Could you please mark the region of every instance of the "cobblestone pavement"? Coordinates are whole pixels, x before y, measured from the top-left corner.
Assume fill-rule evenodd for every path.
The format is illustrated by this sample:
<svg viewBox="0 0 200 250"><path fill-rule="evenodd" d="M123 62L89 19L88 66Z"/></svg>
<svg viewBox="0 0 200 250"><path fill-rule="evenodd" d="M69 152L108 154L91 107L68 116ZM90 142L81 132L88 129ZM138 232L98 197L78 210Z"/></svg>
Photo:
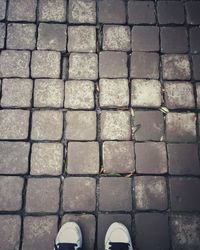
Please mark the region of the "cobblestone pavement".
<svg viewBox="0 0 200 250"><path fill-rule="evenodd" d="M200 250L200 173L198 136L200 132L199 120L200 98L200 1L178 1L90 0L0 0L0 186L0 250L46 250L53 249L53 240L61 224L71 220L78 221L83 231L85 250L103 250L105 231L114 220L122 222L129 228L134 243L138 250Z"/></svg>

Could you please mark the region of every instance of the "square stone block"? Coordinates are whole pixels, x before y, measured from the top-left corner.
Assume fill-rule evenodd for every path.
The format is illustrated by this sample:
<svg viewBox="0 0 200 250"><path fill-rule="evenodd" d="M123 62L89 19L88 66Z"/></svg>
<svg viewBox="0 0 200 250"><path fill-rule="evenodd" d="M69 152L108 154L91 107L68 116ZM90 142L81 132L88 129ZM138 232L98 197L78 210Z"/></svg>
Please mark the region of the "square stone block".
<svg viewBox="0 0 200 250"><path fill-rule="evenodd" d="M39 2L39 21L51 21L62 22L66 21L66 15L67 5L65 0L53 0L55 1L49 0L43 0Z"/></svg>
<svg viewBox="0 0 200 250"><path fill-rule="evenodd" d="M30 144L25 142L2 142L4 141L0 142L0 174L24 174L28 172L29 156Z"/></svg>
<svg viewBox="0 0 200 250"><path fill-rule="evenodd" d="M35 48L36 40L35 38L36 26L35 24L29 24L13 23L9 23L7 27L7 40L6 45L8 49L27 49L32 50Z"/></svg>
<svg viewBox="0 0 200 250"><path fill-rule="evenodd" d="M3 211L16 211L21 209L22 205L22 194L24 182L23 178L19 177L11 176L0 176L0 210Z"/></svg>
<svg viewBox="0 0 200 250"><path fill-rule="evenodd" d="M64 179L63 194L63 210L66 211L95 211L96 205L96 181L94 178L88 177L68 177Z"/></svg>
<svg viewBox="0 0 200 250"><path fill-rule="evenodd" d="M95 174L99 173L99 147L98 142L69 142L68 147L67 154L68 152L67 161L67 173L70 174Z"/></svg>
<svg viewBox="0 0 200 250"><path fill-rule="evenodd" d="M65 108L80 109L93 109L94 107L94 83L91 81L77 80L67 81L65 83L65 101L64 106Z"/></svg>
<svg viewBox="0 0 200 250"><path fill-rule="evenodd" d="M200 23L200 15L199 17L200 9L200 4L197 0L197 2L193 1L189 2L186 2L185 5L186 11L187 23L193 25L199 25Z"/></svg>
<svg viewBox="0 0 200 250"><path fill-rule="evenodd" d="M168 208L167 193L167 189L165 177L157 176L136 176L134 180L134 186L136 209L141 210L147 210L151 209L158 210L165 210Z"/></svg>
<svg viewBox="0 0 200 250"><path fill-rule="evenodd" d="M200 73L199 69L200 65L200 55L194 55L192 56L193 68L193 79L196 80L200 80Z"/></svg>
<svg viewBox="0 0 200 250"><path fill-rule="evenodd" d="M0 0L0 20L3 20L5 18L6 10L6 0Z"/></svg>
<svg viewBox="0 0 200 250"><path fill-rule="evenodd" d="M39 26L38 31L38 35L37 48L43 50L49 50L66 51L66 47L67 31L67 26L64 24L60 24L44 23L40 23Z"/></svg>
<svg viewBox="0 0 200 250"><path fill-rule="evenodd" d="M137 141L146 141L148 140L159 141L163 138L164 132L164 120L163 113L159 111L135 111L134 118L134 124L136 128L138 125L138 130L136 131L134 136Z"/></svg>
<svg viewBox="0 0 200 250"><path fill-rule="evenodd" d="M134 52L131 54L130 73L131 78L147 78L158 79L159 77L159 54L155 53L139 52Z"/></svg>
<svg viewBox="0 0 200 250"><path fill-rule="evenodd" d="M87 140L95 140L96 138L96 112L94 111L68 111L66 114L65 118L66 124L65 132L65 136L67 140L78 140L82 141Z"/></svg>
<svg viewBox="0 0 200 250"><path fill-rule="evenodd" d="M68 51L71 52L95 52L96 50L96 27L94 26L69 26L68 29Z"/></svg>
<svg viewBox="0 0 200 250"><path fill-rule="evenodd" d="M130 178L122 177L103 177L101 178L100 179L100 188L99 193L100 191L99 202L99 210L102 211L131 211L132 209L132 203L131 184L131 180Z"/></svg>
<svg viewBox="0 0 200 250"><path fill-rule="evenodd" d="M32 145L31 162L31 169L30 173L33 175L59 175L62 173L63 163L63 145L59 143L35 143Z"/></svg>
<svg viewBox="0 0 200 250"><path fill-rule="evenodd" d="M29 68L30 56L30 52L28 51L7 50L6 50L2 50L0 56L0 62L1 68L0 77L29 77Z"/></svg>
<svg viewBox="0 0 200 250"><path fill-rule="evenodd" d="M34 78L59 78L60 76L60 62L61 56L59 52L51 51L34 51L32 52L31 69L31 76Z"/></svg>
<svg viewBox="0 0 200 250"><path fill-rule="evenodd" d="M170 55L162 55L163 76L164 79L169 80L188 80L191 78L191 74L189 58L188 55L172 54Z"/></svg>
<svg viewBox="0 0 200 250"><path fill-rule="evenodd" d="M164 83L165 93L165 99L166 107L168 107L170 109L178 109L183 108L190 109L195 108L195 102L194 97L193 84L188 82L166 82Z"/></svg>
<svg viewBox="0 0 200 250"><path fill-rule="evenodd" d="M58 220L57 216L41 216L37 217L31 216L26 216L24 219L23 241L24 242L22 246L24 250L27 249L38 249L42 250L49 249L53 249L54 247L54 240L56 236L57 232L57 226Z"/></svg>
<svg viewBox="0 0 200 250"><path fill-rule="evenodd" d="M84 23L95 24L96 22L96 2L93 0L87 0L89 1L81 0L69 0L69 14L68 19L70 23Z"/></svg>
<svg viewBox="0 0 200 250"><path fill-rule="evenodd" d="M34 107L51 107L58 108L63 107L64 95L64 83L62 80L58 79L36 79L34 85Z"/></svg>
<svg viewBox="0 0 200 250"><path fill-rule="evenodd" d="M193 113L168 113L166 117L166 137L169 142L192 142L196 141L196 115Z"/></svg>
<svg viewBox="0 0 200 250"><path fill-rule="evenodd" d="M129 104L129 89L128 80L124 79L100 79L99 84L100 89L99 98L100 106L103 107L121 107L128 106Z"/></svg>
<svg viewBox="0 0 200 250"><path fill-rule="evenodd" d="M0 23L0 48L3 49L4 47L5 34L5 30L6 28L5 23ZM1 12L1 8L0 10Z"/></svg>
<svg viewBox="0 0 200 250"><path fill-rule="evenodd" d="M103 30L103 50L114 50L129 51L130 49L130 28L129 26L115 25L104 25Z"/></svg>
<svg viewBox="0 0 200 250"><path fill-rule="evenodd" d="M193 53L200 53L200 27L193 27L195 28L191 28L190 31L189 35L190 39L190 51Z"/></svg>
<svg viewBox="0 0 200 250"><path fill-rule="evenodd" d="M99 74L100 78L124 78L128 77L127 59L127 54L124 52L103 51L99 53Z"/></svg>
<svg viewBox="0 0 200 250"><path fill-rule="evenodd" d="M130 140L131 138L131 129L130 116L130 112L128 111L102 111L101 114L101 139L104 140Z"/></svg>
<svg viewBox="0 0 200 250"><path fill-rule="evenodd" d="M167 154L166 150L165 143L161 142L146 142L144 143L137 143L135 144L136 164L136 171L137 173L146 174L162 174L167 173Z"/></svg>
<svg viewBox="0 0 200 250"><path fill-rule="evenodd" d="M62 135L63 123L63 113L60 111L53 111L46 110L42 111L34 111L32 115L32 124L31 139L34 140L60 140Z"/></svg>
<svg viewBox="0 0 200 250"><path fill-rule="evenodd" d="M71 53L69 57L69 79L81 79L96 80L98 77L98 61L97 54L93 53Z"/></svg>
<svg viewBox="0 0 200 250"><path fill-rule="evenodd" d="M4 110L0 110L0 139L3 140L1 139L7 140L7 139L11 140L16 139L27 139L28 135L29 125L29 118L30 112L25 110L18 110L6 109L2 109Z"/></svg>
<svg viewBox="0 0 200 250"><path fill-rule="evenodd" d="M11 78L13 79L3 79L2 85L2 89L1 106L4 107L30 107L31 105L32 95L33 83L31 79L15 79Z"/></svg>
<svg viewBox="0 0 200 250"><path fill-rule="evenodd" d="M162 102L161 93L161 84L159 81L155 80L137 79L133 79L131 82L131 105L134 107L152 107L156 108L161 106L161 100Z"/></svg>
<svg viewBox="0 0 200 250"><path fill-rule="evenodd" d="M40 212L53 213L57 213L57 212L59 208L59 196L60 196L59 192L60 186L60 182L59 178L29 178L28 180L26 196L26 212L31 213Z"/></svg>
<svg viewBox="0 0 200 250"><path fill-rule="evenodd" d="M103 166L105 173L131 173L135 171L134 147L134 146L133 142L129 141L124 141L119 142L115 141L107 141L103 143L102 152L103 150Z"/></svg>

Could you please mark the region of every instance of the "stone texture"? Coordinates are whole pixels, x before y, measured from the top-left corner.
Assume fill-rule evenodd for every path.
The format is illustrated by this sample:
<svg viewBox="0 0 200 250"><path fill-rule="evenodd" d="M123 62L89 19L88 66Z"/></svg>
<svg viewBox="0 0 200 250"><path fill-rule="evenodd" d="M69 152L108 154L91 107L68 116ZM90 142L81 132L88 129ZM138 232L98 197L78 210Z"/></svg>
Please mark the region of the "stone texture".
<svg viewBox="0 0 200 250"><path fill-rule="evenodd" d="M100 188L99 193L100 191L99 202L99 207L100 211L131 211L132 209L132 205L131 184L131 180L130 178L120 177L103 177L101 178L100 179Z"/></svg>
<svg viewBox="0 0 200 250"><path fill-rule="evenodd" d="M153 24L156 22L155 13L155 6L153 1L128 1L128 23L131 24Z"/></svg>
<svg viewBox="0 0 200 250"><path fill-rule="evenodd" d="M166 117L166 137L168 141L173 142L192 142L196 140L196 117L194 113L168 113Z"/></svg>
<svg viewBox="0 0 200 250"><path fill-rule="evenodd" d="M29 119L29 111L21 110L3 109L5 110L0 110L0 139L5 139L3 140L10 139L26 139L28 135Z"/></svg>
<svg viewBox="0 0 200 250"><path fill-rule="evenodd" d="M37 48L40 50L49 50L66 51L66 46L67 30L67 26L64 24L60 24L44 23L40 23L39 26L38 31L38 35Z"/></svg>
<svg viewBox="0 0 200 250"><path fill-rule="evenodd" d="M193 68L193 79L196 80L200 80L200 73L199 69L200 65L200 55L194 55L192 56Z"/></svg>
<svg viewBox="0 0 200 250"><path fill-rule="evenodd" d="M131 54L130 73L131 78L147 78L158 79L159 77L159 54L155 53L138 52L134 52Z"/></svg>
<svg viewBox="0 0 200 250"><path fill-rule="evenodd" d="M97 54L93 53L71 53L69 57L69 79L81 79L96 80L98 77L98 61Z"/></svg>
<svg viewBox="0 0 200 250"><path fill-rule="evenodd" d="M134 186L135 197L136 209L141 210L147 210L151 209L158 210L165 210L168 208L167 195L167 190L165 177L155 176L139 176L135 177L134 182L135 188Z"/></svg>
<svg viewBox="0 0 200 250"><path fill-rule="evenodd" d="M59 52L51 51L33 51L32 55L31 66L31 76L34 78L59 78L60 74L60 60L61 56Z"/></svg>
<svg viewBox="0 0 200 250"><path fill-rule="evenodd" d="M15 78L17 79L3 79L2 85L2 89L1 106L4 107L31 107L32 93L33 84L31 79L19 79Z"/></svg>
<svg viewBox="0 0 200 250"><path fill-rule="evenodd" d="M96 50L96 27L94 26L69 26L68 29L68 51L71 52L95 52Z"/></svg>
<svg viewBox="0 0 200 250"><path fill-rule="evenodd" d="M3 20L5 18L6 6L6 0L0 0L0 20Z"/></svg>
<svg viewBox="0 0 200 250"><path fill-rule="evenodd" d="M60 180L57 178L29 178L28 180L26 196L26 212L30 213L39 212L48 212L55 213L58 211L59 207L59 196Z"/></svg>
<svg viewBox="0 0 200 250"><path fill-rule="evenodd" d="M168 217L166 214L158 213L137 213L135 216L136 238L136 244L139 249L144 250L151 249L158 250L162 249L163 250L168 250L170 244L168 222ZM157 227L157 230L152 230L152 226L153 224L156 229Z"/></svg>
<svg viewBox="0 0 200 250"><path fill-rule="evenodd" d="M77 214L65 214L62 219L62 224L73 221L77 223L80 226L82 233L84 241L83 242L83 249L92 250L94 249L95 240L96 222L95 216L91 214L85 214L81 215Z"/></svg>
<svg viewBox="0 0 200 250"><path fill-rule="evenodd" d="M69 14L68 19L70 23L88 23L92 24L96 23L96 5L95 1L91 0L86 1L84 0L69 0Z"/></svg>
<svg viewBox="0 0 200 250"><path fill-rule="evenodd" d="M56 236L57 232L57 224L58 218L55 216L42 216L38 217L30 216L26 216L24 220L23 244L22 246L24 250L27 249L31 250L38 249L44 250L49 249L53 249L54 245L54 240Z"/></svg>
<svg viewBox="0 0 200 250"><path fill-rule="evenodd" d="M64 95L64 83L62 80L56 79L36 79L34 85L34 107L51 107L58 108L63 107Z"/></svg>
<svg viewBox="0 0 200 250"><path fill-rule="evenodd" d="M138 126L138 130L136 131L134 136L137 141L145 141L149 140L158 141L162 140L164 133L164 119L163 114L159 111L135 111L134 118L134 125L137 129Z"/></svg>
<svg viewBox="0 0 200 250"><path fill-rule="evenodd" d="M162 174L167 173L167 154L166 150L165 143L161 142L147 142L143 143L137 143L135 144L136 164L136 172L142 174Z"/></svg>
<svg viewBox="0 0 200 250"><path fill-rule="evenodd" d="M196 144L169 144L167 145L168 151L168 157L169 173L173 175L200 175L200 168L198 156L198 145Z"/></svg>
<svg viewBox="0 0 200 250"><path fill-rule="evenodd" d="M135 79L134 78L131 82L131 105L134 107L160 107L161 105L161 84L159 81L155 80Z"/></svg>
<svg viewBox="0 0 200 250"><path fill-rule="evenodd" d="M190 65L189 59L187 55L181 55L177 54L175 55L164 55L162 56L163 74L163 78L167 80L188 80L191 78L191 74Z"/></svg>
<svg viewBox="0 0 200 250"><path fill-rule="evenodd" d="M190 31L189 35L190 39L190 51L193 53L200 53L200 28L198 27L194 27L196 28L191 28Z"/></svg>
<svg viewBox="0 0 200 250"><path fill-rule="evenodd" d="M135 168L134 149L134 147L133 142L124 141L119 142L115 141L107 141L103 143L103 149L102 147L103 155L103 163L104 173L130 173L134 172Z"/></svg>
<svg viewBox="0 0 200 250"><path fill-rule="evenodd" d="M94 178L88 177L68 177L64 180L63 193L63 210L66 211L94 211L96 207L96 197L95 193L96 187L96 181Z"/></svg>
<svg viewBox="0 0 200 250"><path fill-rule="evenodd" d="M170 194L171 206L172 211L191 211L189 212L196 211L200 211L200 202L199 198L200 186L200 180L197 178L195 178L173 177L175 178L170 178L169 183Z"/></svg>
<svg viewBox="0 0 200 250"><path fill-rule="evenodd" d="M8 20L11 21L27 21L34 22L36 19L36 10L37 0L25 0L27 1L21 0L11 0L10 2L9 0L8 16Z"/></svg>
<svg viewBox="0 0 200 250"><path fill-rule="evenodd" d="M30 53L29 51L25 51L7 50L2 50L0 56L0 62L1 68L0 73L0 77L29 77L29 69Z"/></svg>
<svg viewBox="0 0 200 250"><path fill-rule="evenodd" d="M173 215L171 218L171 227L172 243L173 249L179 250L183 250L194 249L198 250L200 245L200 237L199 233L200 229L200 217L197 215Z"/></svg>
<svg viewBox="0 0 200 250"><path fill-rule="evenodd" d="M92 111L68 111L66 114L65 118L66 124L65 132L65 136L67 140L77 140L81 141L88 140L95 140L96 138L96 112Z"/></svg>
<svg viewBox="0 0 200 250"><path fill-rule="evenodd" d="M112 23L124 24L126 21L126 15L125 4L123 0L103 0L99 2L98 18L100 23L109 23L114 24Z"/></svg>
<svg viewBox="0 0 200 250"><path fill-rule="evenodd" d="M76 80L72 81L66 81L65 84L65 101L64 106L65 108L80 109L93 109L94 107L94 83L91 81L81 81Z"/></svg>
<svg viewBox="0 0 200 250"><path fill-rule="evenodd" d="M166 82L164 83L165 93L165 99L166 107L168 107L170 109L175 109L184 108L188 109L191 108L195 108L195 104L193 88L193 84L192 84L188 82Z"/></svg>
<svg viewBox="0 0 200 250"><path fill-rule="evenodd" d="M51 111L46 110L42 111L34 111L32 115L32 124L31 139L34 140L60 140L62 135L63 121L63 115L61 111Z"/></svg>
<svg viewBox="0 0 200 250"><path fill-rule="evenodd" d="M123 78L128 77L127 59L127 55L125 52L103 51L99 53L99 74L100 78Z"/></svg>
<svg viewBox="0 0 200 250"><path fill-rule="evenodd" d="M102 111L101 114L101 139L104 140L129 140L131 137L130 115L129 111Z"/></svg>
<svg viewBox="0 0 200 250"><path fill-rule="evenodd" d="M133 26L131 36L132 34L132 50L135 51L159 51L159 27L155 26Z"/></svg>
<svg viewBox="0 0 200 250"><path fill-rule="evenodd" d="M5 33L5 29L6 27L4 23L0 23L0 47L1 49L4 48Z"/></svg>
<svg viewBox="0 0 200 250"><path fill-rule="evenodd" d="M200 4L197 0L197 2L193 1L189 2L186 2L185 6L186 10L187 23L193 25L199 25L200 23L200 18L199 14L200 10Z"/></svg>
<svg viewBox="0 0 200 250"><path fill-rule="evenodd" d="M0 210L3 211L16 211L21 209L22 205L22 193L24 181L23 178L19 177L4 176L0 176Z"/></svg>
<svg viewBox="0 0 200 250"><path fill-rule="evenodd" d="M110 79L100 79L99 83L100 91L99 100L101 108L102 107L121 107L128 106L129 104L129 91L128 80L124 79L114 79L116 80Z"/></svg>
<svg viewBox="0 0 200 250"><path fill-rule="evenodd" d="M70 174L97 174L99 171L99 147L98 142L69 142L68 146L67 169L67 173Z"/></svg>
<svg viewBox="0 0 200 250"><path fill-rule="evenodd" d="M20 244L20 239L21 223L21 219L19 215L0 215L0 229L1 227L0 234L1 244L1 248L5 250L16 249L18 249Z"/></svg>
<svg viewBox="0 0 200 250"><path fill-rule="evenodd" d="M200 82L196 83L196 93L197 97L196 95L197 108L200 108Z"/></svg>
<svg viewBox="0 0 200 250"><path fill-rule="evenodd" d="M21 142L0 142L0 174L23 174L27 173L28 169L28 160L30 147L29 143Z"/></svg>
<svg viewBox="0 0 200 250"><path fill-rule="evenodd" d="M31 162L31 169L30 173L33 175L59 175L62 173L63 163L63 145L59 143L35 143L32 145Z"/></svg>
<svg viewBox="0 0 200 250"><path fill-rule="evenodd" d="M36 40L35 38L36 26L35 24L29 24L13 23L9 23L7 27L7 39L6 44L8 49L27 49L32 50L35 48Z"/></svg>
<svg viewBox="0 0 200 250"><path fill-rule="evenodd" d="M39 2L39 21L49 21L64 22L66 19L66 8L67 10L66 1L64 0L53 0L55 1L47 0L43 0Z"/></svg>
<svg viewBox="0 0 200 250"><path fill-rule="evenodd" d="M115 25L104 25L103 30L103 50L114 50L129 51L130 49L130 30L129 26Z"/></svg>

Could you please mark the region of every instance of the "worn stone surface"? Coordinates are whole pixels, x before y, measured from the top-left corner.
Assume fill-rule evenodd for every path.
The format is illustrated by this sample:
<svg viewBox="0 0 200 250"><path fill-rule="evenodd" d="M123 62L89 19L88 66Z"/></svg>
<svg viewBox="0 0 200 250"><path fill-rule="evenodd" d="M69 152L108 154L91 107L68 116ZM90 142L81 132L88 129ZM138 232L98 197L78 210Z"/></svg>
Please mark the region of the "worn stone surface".
<svg viewBox="0 0 200 250"><path fill-rule="evenodd" d="M88 177L69 177L64 180L63 193L63 210L66 211L94 211L96 207L96 198L95 194L96 186L96 182L94 178Z"/></svg>
<svg viewBox="0 0 200 250"><path fill-rule="evenodd" d="M94 84L92 81L76 80L72 80L70 81L66 81L65 84L65 101L64 106L65 108L80 109L93 109L94 107Z"/></svg>
<svg viewBox="0 0 200 250"><path fill-rule="evenodd" d="M193 68L193 78L194 80L198 80L199 82L200 78L200 73L199 69L200 65L200 55L194 55L192 56Z"/></svg>
<svg viewBox="0 0 200 250"><path fill-rule="evenodd" d="M36 79L34 85L34 107L53 107L58 108L63 107L64 95L64 83L62 80L56 79Z"/></svg>
<svg viewBox="0 0 200 250"><path fill-rule="evenodd" d="M68 111L65 116L66 125L65 132L65 136L67 140L77 140L81 141L88 140L95 140L96 138L96 112L92 111Z"/></svg>
<svg viewBox="0 0 200 250"><path fill-rule="evenodd" d="M28 180L26 196L26 212L30 213L39 212L48 212L55 213L58 211L59 207L59 196L60 180L57 178L29 178Z"/></svg>
<svg viewBox="0 0 200 250"><path fill-rule="evenodd" d="M130 116L130 112L128 111L102 111L101 114L101 139L104 140L129 140L131 137Z"/></svg>
<svg viewBox="0 0 200 250"><path fill-rule="evenodd" d="M59 143L35 143L32 145L31 160L31 169L30 173L33 175L59 175L62 173L63 163L63 145Z"/></svg>
<svg viewBox="0 0 200 250"><path fill-rule="evenodd" d="M68 29L68 51L71 52L95 52L96 50L96 27L94 26L69 26Z"/></svg>
<svg viewBox="0 0 200 250"><path fill-rule="evenodd" d="M6 0L0 0L0 20L3 20L5 18L6 6Z"/></svg>
<svg viewBox="0 0 200 250"><path fill-rule="evenodd" d="M104 173L129 173L134 172L135 168L134 150L134 146L132 142L124 141L119 142L115 141L107 141L103 143L102 153L103 161L103 165Z"/></svg>
<svg viewBox="0 0 200 250"><path fill-rule="evenodd" d="M128 80L124 79L114 79L116 80L110 79L100 79L99 84L100 91L99 102L101 107L119 107L128 106L129 104L129 91Z"/></svg>
<svg viewBox="0 0 200 250"><path fill-rule="evenodd" d="M193 1L189 2L188 1L185 5L186 11L187 23L192 25L196 25L200 24L200 19L199 15L200 9L200 4L197 0L197 2Z"/></svg>
<svg viewBox="0 0 200 250"><path fill-rule="evenodd" d="M192 53L199 53L200 51L200 28L198 27L193 27L195 28L191 28L190 31L189 35L190 39L190 49Z"/></svg>
<svg viewBox="0 0 200 250"><path fill-rule="evenodd" d="M3 79L2 86L2 91L1 106L4 107L30 107L31 105L32 95L33 83L31 79L19 79L15 78L17 79Z"/></svg>
<svg viewBox="0 0 200 250"><path fill-rule="evenodd" d="M197 104L197 108L200 108L200 82L199 82L197 83L196 84L196 91L197 95L196 98Z"/></svg>
<svg viewBox="0 0 200 250"><path fill-rule="evenodd" d="M21 209L22 205L22 193L24 181L23 178L19 177L4 176L0 176L0 210L3 211L16 211Z"/></svg>
<svg viewBox="0 0 200 250"><path fill-rule="evenodd" d="M4 44L5 42L4 43L5 37L5 29L6 27L4 23L0 23L0 48L4 48Z"/></svg>
<svg viewBox="0 0 200 250"><path fill-rule="evenodd" d="M28 135L29 123L29 111L23 110L2 109L1 111L0 109L0 139L5 139L3 140L10 139L18 139L18 140L22 139L26 139Z"/></svg>

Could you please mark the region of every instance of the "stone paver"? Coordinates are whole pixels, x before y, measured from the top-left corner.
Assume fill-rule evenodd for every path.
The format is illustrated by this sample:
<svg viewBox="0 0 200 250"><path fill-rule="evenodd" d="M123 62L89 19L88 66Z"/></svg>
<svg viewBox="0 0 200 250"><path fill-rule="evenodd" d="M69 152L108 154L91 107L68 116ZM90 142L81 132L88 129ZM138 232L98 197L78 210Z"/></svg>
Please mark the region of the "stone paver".
<svg viewBox="0 0 200 250"><path fill-rule="evenodd" d="M6 6L6 0L0 0L0 20L3 20L5 18Z"/></svg>
<svg viewBox="0 0 200 250"><path fill-rule="evenodd" d="M194 27L196 28L191 28L190 31L190 36L189 34L190 40L190 49L192 53L199 53L200 51L200 28L198 27Z"/></svg>
<svg viewBox="0 0 200 250"><path fill-rule="evenodd" d="M198 80L199 82L200 78L200 74L199 70L200 62L200 55L194 55L192 56L193 68L193 78L194 80Z"/></svg>
<svg viewBox="0 0 200 250"><path fill-rule="evenodd" d="M192 25L196 25L200 24L200 18L198 12L199 14L200 8L200 4L199 2L191 1L192 2L187 2L185 6L186 10L187 23Z"/></svg>
<svg viewBox="0 0 200 250"><path fill-rule="evenodd" d="M5 31L6 27L4 23L0 23L0 47L1 49L4 48L5 38Z"/></svg>

